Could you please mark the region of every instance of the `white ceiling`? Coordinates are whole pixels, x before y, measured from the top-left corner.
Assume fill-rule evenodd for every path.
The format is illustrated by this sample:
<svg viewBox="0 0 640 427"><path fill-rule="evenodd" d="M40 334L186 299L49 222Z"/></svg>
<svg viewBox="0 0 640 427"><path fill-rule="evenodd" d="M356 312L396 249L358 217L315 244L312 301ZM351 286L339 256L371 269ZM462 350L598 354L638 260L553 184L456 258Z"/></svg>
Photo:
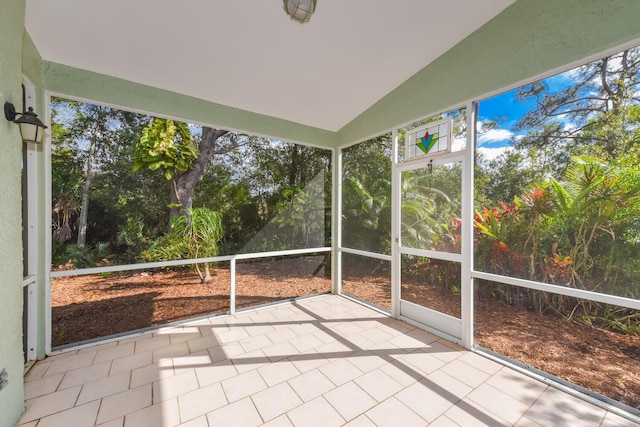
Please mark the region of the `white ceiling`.
<svg viewBox="0 0 640 427"><path fill-rule="evenodd" d="M284 11L281 0L27 0L26 28L44 60L105 74L234 107L336 132L389 92L488 21L515 0L318 0L317 9L310 22L302 25L290 20Z"/></svg>

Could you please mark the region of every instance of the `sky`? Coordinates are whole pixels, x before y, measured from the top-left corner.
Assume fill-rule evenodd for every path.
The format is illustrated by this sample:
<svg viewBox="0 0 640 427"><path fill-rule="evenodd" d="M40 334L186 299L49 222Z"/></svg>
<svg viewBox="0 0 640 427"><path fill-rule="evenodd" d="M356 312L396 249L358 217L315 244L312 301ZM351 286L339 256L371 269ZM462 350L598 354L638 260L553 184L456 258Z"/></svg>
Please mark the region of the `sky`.
<svg viewBox="0 0 640 427"><path fill-rule="evenodd" d="M478 138L477 151L483 154L487 160L492 160L513 147L513 138L517 139L525 135L525 131L514 132L514 127L520 118L524 116L529 109L535 107L534 102L523 103L514 97L520 88L511 90L487 99L480 102L478 114L480 124ZM572 83L571 76L572 70L543 80L552 92L560 90ZM495 121L499 123L498 128L482 131L482 123L488 121Z"/></svg>
<svg viewBox="0 0 640 427"><path fill-rule="evenodd" d="M477 151L484 155L489 160L494 159L507 150L512 149L512 138L517 136L513 129L517 121L527 112L527 106L515 100L515 94L518 89L516 89L479 102L478 117L479 117ZM488 121L495 121L499 123L498 127L488 130L482 129L482 123Z"/></svg>

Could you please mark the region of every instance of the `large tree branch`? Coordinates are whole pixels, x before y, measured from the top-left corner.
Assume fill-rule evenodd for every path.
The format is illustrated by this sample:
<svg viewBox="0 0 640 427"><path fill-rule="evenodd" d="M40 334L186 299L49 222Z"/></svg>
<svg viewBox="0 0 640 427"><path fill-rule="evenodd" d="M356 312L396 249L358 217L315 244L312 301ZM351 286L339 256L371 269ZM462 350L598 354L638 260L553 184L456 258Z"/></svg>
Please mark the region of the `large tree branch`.
<svg viewBox="0 0 640 427"><path fill-rule="evenodd" d="M206 127L202 127L202 140L199 147L200 153L199 157L193 161L193 167L181 174L178 180L180 189L194 187L198 180L203 175L215 152L216 141L221 137L227 134L230 131Z"/></svg>
<svg viewBox="0 0 640 427"><path fill-rule="evenodd" d="M609 95L609 98L615 96L615 93L611 88L608 82L607 77L608 58L604 58L606 59L603 59L600 65L600 78L601 84L606 93Z"/></svg>

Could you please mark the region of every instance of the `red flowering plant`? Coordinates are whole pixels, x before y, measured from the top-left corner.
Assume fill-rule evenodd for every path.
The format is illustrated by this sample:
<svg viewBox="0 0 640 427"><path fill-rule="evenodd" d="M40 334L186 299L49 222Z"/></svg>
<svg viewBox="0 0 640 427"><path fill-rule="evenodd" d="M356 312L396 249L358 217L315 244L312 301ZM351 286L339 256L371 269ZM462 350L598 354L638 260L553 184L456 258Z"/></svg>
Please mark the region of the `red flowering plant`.
<svg viewBox="0 0 640 427"><path fill-rule="evenodd" d="M450 219L450 224L442 224L444 232L441 239L436 243L435 249L438 251L453 253L460 253L461 249L461 233L462 219L456 216L452 216Z"/></svg>
<svg viewBox="0 0 640 427"><path fill-rule="evenodd" d="M521 265L522 256L513 250L510 244L510 236L519 221L519 207L513 202L509 203L499 202L499 207L488 208L483 206L481 211L476 213L474 222L477 231L476 240L476 259L483 270L503 274L509 274L513 268L514 261Z"/></svg>

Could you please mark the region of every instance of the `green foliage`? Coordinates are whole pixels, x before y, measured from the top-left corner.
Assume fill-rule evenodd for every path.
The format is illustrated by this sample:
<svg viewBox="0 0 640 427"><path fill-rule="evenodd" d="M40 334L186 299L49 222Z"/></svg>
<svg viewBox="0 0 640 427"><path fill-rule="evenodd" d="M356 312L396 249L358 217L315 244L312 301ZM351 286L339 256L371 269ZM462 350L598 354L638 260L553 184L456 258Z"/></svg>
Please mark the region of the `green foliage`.
<svg viewBox="0 0 640 427"><path fill-rule="evenodd" d="M585 323L606 328L614 331L631 335L640 335L640 311L626 308L593 302L581 304L588 305L578 316L579 320Z"/></svg>
<svg viewBox="0 0 640 427"><path fill-rule="evenodd" d="M56 242L65 242L77 237L77 227L86 172L85 168L91 136L100 138L95 147L93 168L90 174L87 245L107 241L115 254L115 262L127 263L139 261L141 251L170 228L170 205L180 178L193 171L202 137L198 129L182 123L158 119L100 106L54 98L52 105L54 145L52 149L53 167L53 223ZM222 213L224 236L220 241L218 251L232 253L250 249L249 243L268 225L277 239L265 238L260 249L272 250L305 247L312 237L319 247L330 242L331 152L281 141L246 135L229 133L218 139L209 148L213 154L210 162L201 164L204 174L194 181L193 208L210 206ZM64 255L55 264L65 264ZM179 197L176 207L184 207ZM300 208L312 209L306 213L301 213ZM100 125L97 134L95 124L99 121ZM307 222L291 220L292 216Z"/></svg>
<svg viewBox="0 0 640 427"><path fill-rule="evenodd" d="M157 180L145 170L134 174L131 165L131 145L140 136L142 128L148 124L149 117L106 107L53 98L52 103L52 160L53 238L64 243L77 237L77 227L81 206L83 187L87 181L85 166L90 152L91 140L95 140L92 157L93 163L88 191L88 222L87 243L108 242L118 257L121 249L116 237L122 224L126 222L127 217L143 218L146 230L153 230L156 224L166 221L166 201L156 195L166 193L166 183L163 179ZM119 261L127 262L128 254ZM157 191L160 185L163 192ZM160 199L164 205L155 201Z"/></svg>
<svg viewBox="0 0 640 427"><path fill-rule="evenodd" d="M418 284L441 287L455 293L461 293L461 267L460 263L431 258L414 256L407 256L407 261L402 274L406 281L413 283L417 281ZM410 276L414 280L408 280Z"/></svg>
<svg viewBox="0 0 640 427"><path fill-rule="evenodd" d="M557 78L533 83L518 90L514 101L528 105L529 109L512 130L527 132L523 137L513 138L514 149L495 161L481 163L476 184L476 241L475 260L477 269L526 279L638 299L640 274L640 170L640 105L636 95L640 81L640 48L633 48L587 64ZM517 292L532 308L556 313L568 319L578 319L619 331L636 332L640 325L637 312L619 307L615 308L587 301L581 301L560 295L527 290ZM496 295L511 295L513 287L498 285Z"/></svg>
<svg viewBox="0 0 640 427"><path fill-rule="evenodd" d="M365 229L378 230L380 223L380 219L388 219L391 202L389 197L391 185L390 181L385 179L378 179L371 182L370 189L365 188L362 182L357 179L352 177L347 180L347 184L356 197L360 204L352 207L347 211L348 215L352 218L357 218L358 220Z"/></svg>
<svg viewBox="0 0 640 427"><path fill-rule="evenodd" d="M638 256L637 242L623 239L630 229L638 230L637 216L640 211L640 169L625 165L625 161L606 163L596 158L575 156L568 168L565 181L559 181L552 178L525 192L509 205L503 204L494 208L483 207L481 212L476 212L476 227L479 231L476 253L477 268L486 271L555 284L634 298L639 295L632 277L640 277L637 267L627 265L619 260ZM583 319L596 319L602 324L620 330L631 331L638 327L638 316L625 314L626 326L616 323L615 312L596 305L585 305L570 298L527 290L532 306L542 311L549 310L570 318L576 315Z"/></svg>
<svg viewBox="0 0 640 427"><path fill-rule="evenodd" d="M298 187L293 187L284 190L282 193L283 199L277 203L276 207L279 213L275 220L281 232L291 235L285 241L293 242L293 247L310 247L313 234L324 231L324 222L322 217L324 213L324 197L318 197L319 193L305 190ZM310 190L311 185L308 185L306 190ZM312 243L317 243L317 240Z"/></svg>
<svg viewBox="0 0 640 427"><path fill-rule="evenodd" d="M69 260L66 254L66 248L67 244L61 242L56 239L52 239L51 259L52 269L56 269L66 264Z"/></svg>
<svg viewBox="0 0 640 427"><path fill-rule="evenodd" d="M54 241L63 243L73 238L74 231L72 225L79 211L82 186L84 178L82 161L78 157L78 148L71 138L71 130L56 122L59 113L55 103L52 112L52 128L51 133L52 141L51 160L53 212L52 224Z"/></svg>
<svg viewBox="0 0 640 427"><path fill-rule="evenodd" d="M422 169L403 173L401 187L403 198L401 202L401 237L404 245L415 248L430 249L444 249L445 242L449 235L450 227L460 215L460 202L459 195L460 177L455 178L449 175L448 167L442 166L431 169ZM448 188L451 181L455 190Z"/></svg>
<svg viewBox="0 0 640 427"><path fill-rule="evenodd" d="M543 179L545 175L549 173L551 169L546 165L549 161L541 150L533 150L526 154L515 150L511 150L504 153L495 159L488 161L475 177L476 197L494 201L505 201L512 200L526 190L532 182ZM531 162L535 163L535 167L531 167Z"/></svg>
<svg viewBox="0 0 640 427"><path fill-rule="evenodd" d="M191 133L186 123L166 119L154 118L149 125L142 130L142 137L135 143L133 153L133 170L137 171L143 168L147 168L153 171L161 169L166 179L171 180L179 172L183 172L191 168L193 160L199 156L199 150L193 142Z"/></svg>
<svg viewBox="0 0 640 427"><path fill-rule="evenodd" d="M96 267L110 265L114 256L110 249L109 244L105 242L97 242L97 243L80 247L74 244L68 244L64 246L64 255L60 254L58 256L60 260L64 259L66 261L59 264L70 264L74 269Z"/></svg>
<svg viewBox="0 0 640 427"><path fill-rule="evenodd" d="M391 253L391 151L392 143L390 135L383 135L348 148L343 151L343 177L342 190L343 230L342 241L344 246L364 250L382 253Z"/></svg>
<svg viewBox="0 0 640 427"><path fill-rule="evenodd" d="M143 249L147 242L144 231L144 223L142 219L129 216L126 218L126 222L120 229L117 234L117 244L124 248L128 258L127 262L131 263L132 259Z"/></svg>
<svg viewBox="0 0 640 427"><path fill-rule="evenodd" d="M223 235L222 224L222 217L220 213L206 208L192 208L186 210L184 215L177 216L172 219L172 232L161 237L154 242L149 250L144 253L145 258L150 261L164 261L185 258L213 257L218 255L218 244Z"/></svg>
<svg viewBox="0 0 640 427"><path fill-rule="evenodd" d="M152 244L151 248L141 254L149 261L164 261L180 259L189 259L213 257L218 255L219 242L223 235L222 218L221 213L205 208L191 208L185 210L185 214L174 217L171 224L173 232L161 237ZM210 281L209 264L205 262L205 270L201 271L197 263L195 267L203 283Z"/></svg>
<svg viewBox="0 0 640 427"><path fill-rule="evenodd" d="M221 157L215 164L216 168L233 166L221 181L221 191L208 194L207 200L220 199L225 209L225 252L259 252L330 245L331 160L330 151L264 138L252 138L245 149ZM202 203L215 204L202 200Z"/></svg>
<svg viewBox="0 0 640 427"><path fill-rule="evenodd" d="M141 252L140 256L144 261L151 262L157 262L174 260L178 260L188 256L188 252L183 237L174 233L168 233L159 237L150 243L149 248Z"/></svg>
<svg viewBox="0 0 640 427"><path fill-rule="evenodd" d="M188 255L193 258L206 257L210 257L218 255L218 242L223 237L222 221L222 217L220 213L206 208L193 208L186 210L184 215L174 217L171 224L174 233L182 238L186 246Z"/></svg>

